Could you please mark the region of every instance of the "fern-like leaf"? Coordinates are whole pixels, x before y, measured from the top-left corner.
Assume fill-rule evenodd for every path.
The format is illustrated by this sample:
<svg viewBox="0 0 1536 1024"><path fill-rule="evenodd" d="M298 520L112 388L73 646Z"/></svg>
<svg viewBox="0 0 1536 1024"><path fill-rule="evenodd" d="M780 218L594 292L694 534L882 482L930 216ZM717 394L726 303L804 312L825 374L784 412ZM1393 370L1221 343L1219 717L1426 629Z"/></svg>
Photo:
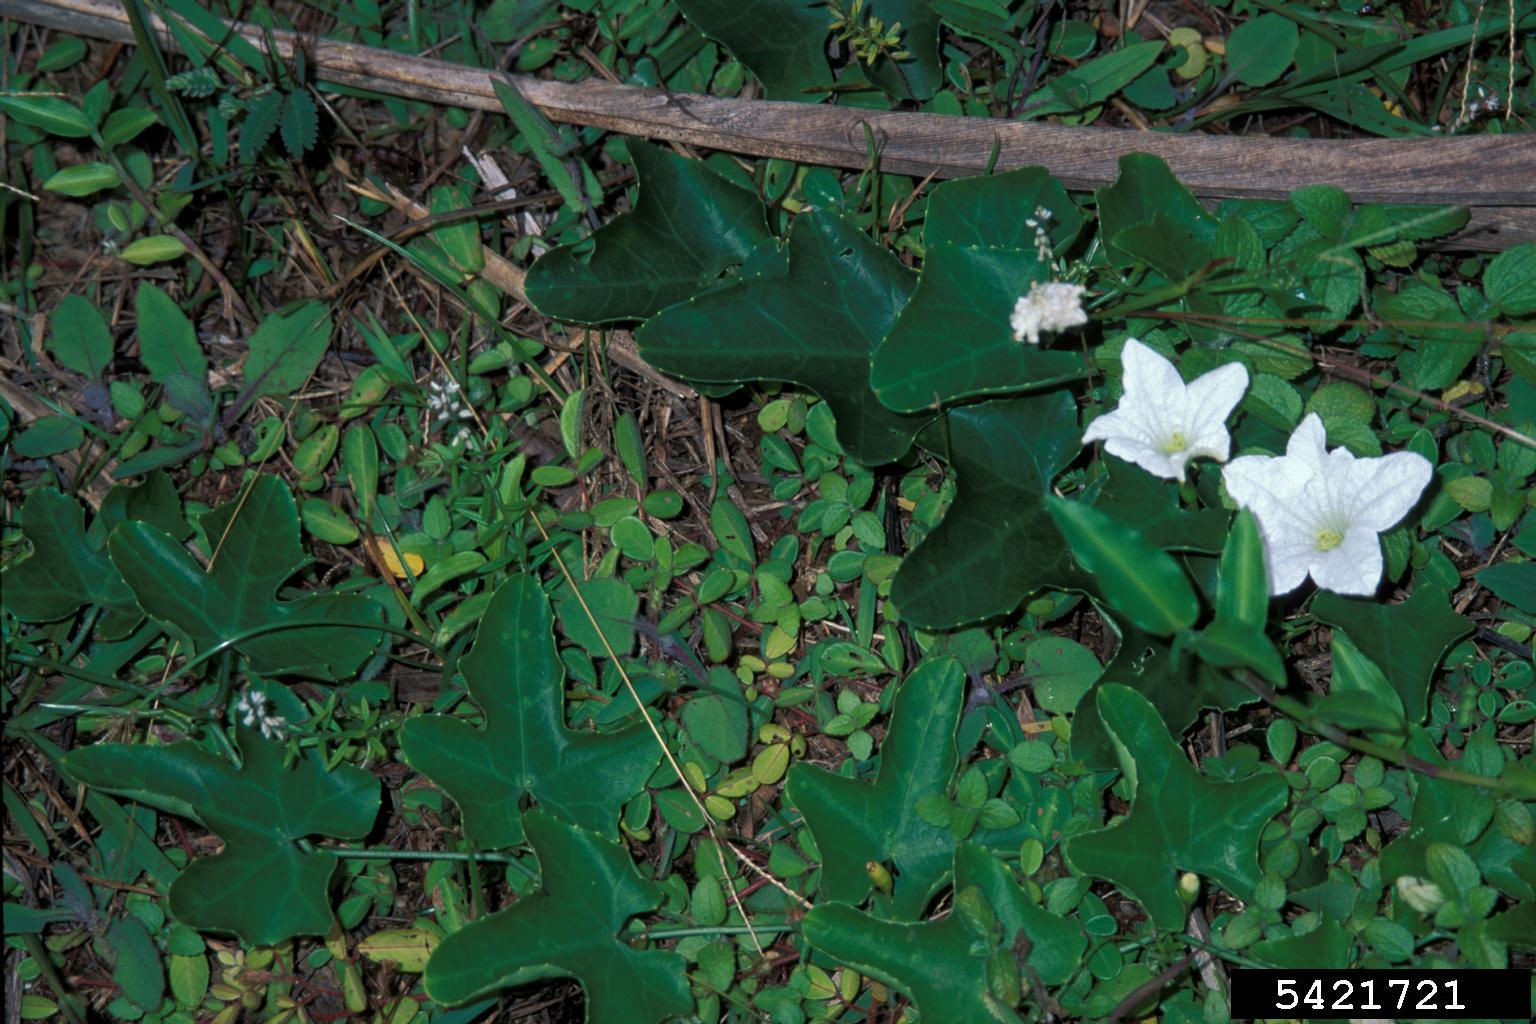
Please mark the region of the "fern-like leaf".
<svg viewBox="0 0 1536 1024"><path fill-rule="evenodd" d="M317 108L307 92L297 91L287 95L283 108L281 120L281 132L284 143L290 156L299 157L314 147L317 140L318 126Z"/></svg>
<svg viewBox="0 0 1536 1024"><path fill-rule="evenodd" d="M248 112L242 124L239 143L242 160L252 160L264 148L276 129L284 106L284 95L273 90L251 100L248 105Z"/></svg>
<svg viewBox="0 0 1536 1024"><path fill-rule="evenodd" d="M207 98L219 87L220 80L216 72L211 67L205 66L178 73L167 79L166 84L170 90L195 99Z"/></svg>

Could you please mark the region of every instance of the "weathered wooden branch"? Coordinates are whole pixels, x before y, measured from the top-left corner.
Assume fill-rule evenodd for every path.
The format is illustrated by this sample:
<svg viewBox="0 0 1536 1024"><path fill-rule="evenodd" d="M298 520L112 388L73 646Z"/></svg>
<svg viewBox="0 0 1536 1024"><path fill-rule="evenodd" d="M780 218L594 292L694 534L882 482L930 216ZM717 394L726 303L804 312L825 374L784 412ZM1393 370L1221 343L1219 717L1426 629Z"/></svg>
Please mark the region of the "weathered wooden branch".
<svg viewBox="0 0 1536 1024"><path fill-rule="evenodd" d="M1463 248L1495 250L1536 239L1536 136L1490 135L1403 139L1311 140L1130 131L903 112L885 112L812 104L726 99L612 84L595 79L573 84L509 75L521 93L553 120L748 155L851 168L866 166L868 132L879 143L881 169L897 173L958 177L983 172L996 149L998 169L1040 164L1073 189L1092 189L1114 180L1121 155L1143 151L1160 156L1199 197L1281 198L1308 184L1333 184L1359 202L1467 204L1473 220L1454 242ZM297 41L319 80L443 104L499 111L491 83L497 72L233 22L230 28L263 50L270 38L280 58L290 59ZM122 6L109 0L0 0L0 15L85 36L133 42ZM152 25L170 49L176 44L157 18Z"/></svg>

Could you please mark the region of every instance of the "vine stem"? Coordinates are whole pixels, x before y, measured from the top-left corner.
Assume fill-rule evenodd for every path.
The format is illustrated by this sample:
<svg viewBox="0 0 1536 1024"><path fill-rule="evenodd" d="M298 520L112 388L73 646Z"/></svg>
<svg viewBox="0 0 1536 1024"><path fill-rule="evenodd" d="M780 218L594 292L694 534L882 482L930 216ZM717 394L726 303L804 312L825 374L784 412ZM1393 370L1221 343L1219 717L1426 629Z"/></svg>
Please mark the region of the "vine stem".
<svg viewBox="0 0 1536 1024"><path fill-rule="evenodd" d="M1360 753L1375 757L1419 774L1489 790L1499 795L1527 800L1530 794L1512 785L1501 777L1486 777L1435 764L1383 743L1352 735L1334 724L1321 720L1312 708L1298 700L1280 695L1250 671L1244 671L1243 678L1244 683L1266 703L1297 721L1303 728L1330 741Z"/></svg>
<svg viewBox="0 0 1536 1024"><path fill-rule="evenodd" d="M697 926L650 929L637 936L647 940L665 940L701 936L724 936L748 934L756 935L751 925L721 925L719 926ZM766 930L798 930L797 924L786 921L776 926L768 923L758 922Z"/></svg>
<svg viewBox="0 0 1536 1024"><path fill-rule="evenodd" d="M455 861L473 864L480 863L496 863L515 867L531 880L537 880L538 874L511 854L480 852L475 853L451 851L403 850L387 848L367 848L359 849L339 847L321 846L316 849L345 860Z"/></svg>

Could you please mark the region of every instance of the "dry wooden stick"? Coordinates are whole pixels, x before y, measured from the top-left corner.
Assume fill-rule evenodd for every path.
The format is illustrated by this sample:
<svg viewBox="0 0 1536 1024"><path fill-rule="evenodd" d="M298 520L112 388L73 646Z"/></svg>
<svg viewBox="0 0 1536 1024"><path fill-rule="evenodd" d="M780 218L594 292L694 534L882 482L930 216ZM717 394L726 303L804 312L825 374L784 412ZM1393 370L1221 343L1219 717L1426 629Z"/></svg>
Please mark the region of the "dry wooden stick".
<svg viewBox="0 0 1536 1024"><path fill-rule="evenodd" d="M1138 132L905 112L881 112L812 104L732 100L613 84L596 79L570 84L478 69L351 44L231 22L231 29L262 50L270 38L279 58L290 60L297 43L320 80L428 101L484 110L500 110L491 80L503 76L553 120L750 155L853 168L867 165L867 138L878 145L882 170L947 178L981 173L993 160L998 169L1039 164L1075 190L1097 188L1115 179L1119 157L1132 152L1151 152L1162 159L1200 197L1281 198L1308 184L1336 184L1358 202L1467 204L1473 220L1454 240L1464 248L1495 250L1536 239L1536 138L1514 134L1402 139L1316 140ZM132 42L126 14L113 0L0 0L0 15L87 36ZM161 21L151 19L169 49L176 45Z"/></svg>

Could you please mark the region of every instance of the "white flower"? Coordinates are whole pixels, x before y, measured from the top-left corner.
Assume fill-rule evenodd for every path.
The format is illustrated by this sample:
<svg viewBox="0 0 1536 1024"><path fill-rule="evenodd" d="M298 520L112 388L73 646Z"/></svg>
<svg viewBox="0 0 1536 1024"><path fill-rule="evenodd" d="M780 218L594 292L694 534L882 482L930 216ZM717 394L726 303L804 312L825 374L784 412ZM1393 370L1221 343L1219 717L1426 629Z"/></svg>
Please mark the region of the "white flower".
<svg viewBox="0 0 1536 1024"><path fill-rule="evenodd" d="M258 727L263 737L270 740L282 739L284 730L288 724L283 716L275 714L275 704L261 692L246 688L235 703L234 710L238 715L242 724L248 728Z"/></svg>
<svg viewBox="0 0 1536 1024"><path fill-rule="evenodd" d="M1095 418L1083 435L1084 443L1104 439L1107 452L1161 477L1183 481L1188 462L1203 455L1224 462L1230 454L1230 436L1224 423L1247 389L1248 373L1240 363L1225 364L1186 385L1172 363L1135 338L1128 338L1122 352L1124 394L1115 410Z"/></svg>
<svg viewBox="0 0 1536 1024"><path fill-rule="evenodd" d="M1010 320L1015 340L1038 344L1041 330L1058 331L1088 323L1088 316L1081 306L1081 299L1086 290L1083 286L1063 282L1035 283L1031 285L1030 293L1018 299Z"/></svg>
<svg viewBox="0 0 1536 1024"><path fill-rule="evenodd" d="M1264 542L1271 594L1280 595L1295 589L1310 575L1320 588L1347 595L1374 595L1384 572L1378 535L1399 522L1418 501L1434 472L1430 462L1414 452L1399 452L1376 458L1358 458L1342 447L1327 452L1325 428L1316 414L1309 414L1293 432L1284 457L1244 456L1233 460L1223 472L1227 492L1241 506L1253 510Z"/></svg>

